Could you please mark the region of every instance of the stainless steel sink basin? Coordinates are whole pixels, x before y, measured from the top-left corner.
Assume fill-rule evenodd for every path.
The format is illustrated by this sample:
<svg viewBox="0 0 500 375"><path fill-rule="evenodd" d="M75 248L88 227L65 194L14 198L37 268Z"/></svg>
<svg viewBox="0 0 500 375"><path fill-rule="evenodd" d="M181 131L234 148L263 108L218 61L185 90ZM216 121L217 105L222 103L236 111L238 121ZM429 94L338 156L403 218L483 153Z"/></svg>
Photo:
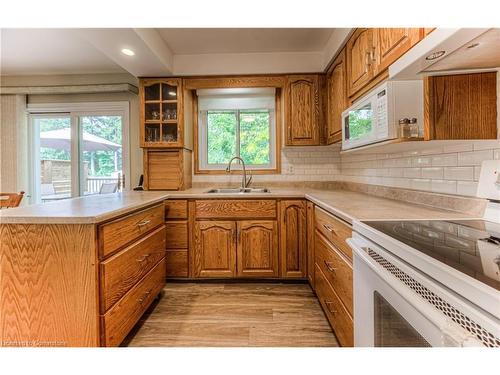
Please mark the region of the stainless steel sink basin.
<svg viewBox="0 0 500 375"><path fill-rule="evenodd" d="M224 194L241 194L260 193L270 193L270 190L267 188L215 188L207 191L207 193Z"/></svg>

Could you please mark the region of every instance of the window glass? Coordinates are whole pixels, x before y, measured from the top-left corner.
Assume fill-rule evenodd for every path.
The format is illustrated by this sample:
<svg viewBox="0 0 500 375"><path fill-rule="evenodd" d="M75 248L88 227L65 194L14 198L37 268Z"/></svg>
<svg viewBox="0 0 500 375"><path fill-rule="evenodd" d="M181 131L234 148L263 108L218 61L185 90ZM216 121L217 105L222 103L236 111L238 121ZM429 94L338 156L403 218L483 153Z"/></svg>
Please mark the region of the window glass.
<svg viewBox="0 0 500 375"><path fill-rule="evenodd" d="M237 135L236 136L237 126L237 119L235 111L208 111L207 116L207 160L208 164L227 164L232 157L236 155Z"/></svg>

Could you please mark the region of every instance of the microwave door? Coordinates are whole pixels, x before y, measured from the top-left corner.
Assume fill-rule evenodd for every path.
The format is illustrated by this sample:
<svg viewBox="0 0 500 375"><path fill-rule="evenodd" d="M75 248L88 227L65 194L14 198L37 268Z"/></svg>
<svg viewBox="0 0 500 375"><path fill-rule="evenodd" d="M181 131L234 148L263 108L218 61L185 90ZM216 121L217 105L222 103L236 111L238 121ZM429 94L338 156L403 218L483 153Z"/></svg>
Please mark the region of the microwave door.
<svg viewBox="0 0 500 375"><path fill-rule="evenodd" d="M344 125L344 138L347 145L354 146L369 143L374 140L375 129L373 107L372 102L370 101L365 104L351 110L345 118Z"/></svg>

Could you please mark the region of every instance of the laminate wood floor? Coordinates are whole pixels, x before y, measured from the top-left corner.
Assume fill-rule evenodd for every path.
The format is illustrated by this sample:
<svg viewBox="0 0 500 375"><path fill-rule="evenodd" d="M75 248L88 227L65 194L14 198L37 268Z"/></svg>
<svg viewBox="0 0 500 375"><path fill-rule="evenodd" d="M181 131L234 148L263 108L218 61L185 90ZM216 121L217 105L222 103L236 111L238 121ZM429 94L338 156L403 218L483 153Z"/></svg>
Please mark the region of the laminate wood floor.
<svg viewBox="0 0 500 375"><path fill-rule="evenodd" d="M315 295L307 284L253 283L179 283L169 282L164 289L162 298L152 305L123 343L124 346L184 347L188 346L197 347L253 347L260 346L283 347L331 347L339 345Z"/></svg>

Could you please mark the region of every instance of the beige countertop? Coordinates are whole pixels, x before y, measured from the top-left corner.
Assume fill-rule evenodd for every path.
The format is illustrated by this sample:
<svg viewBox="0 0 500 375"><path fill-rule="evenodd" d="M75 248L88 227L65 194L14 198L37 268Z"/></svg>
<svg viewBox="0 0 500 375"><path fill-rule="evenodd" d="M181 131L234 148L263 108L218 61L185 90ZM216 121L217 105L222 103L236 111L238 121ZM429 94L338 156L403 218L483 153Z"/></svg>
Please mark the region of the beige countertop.
<svg viewBox="0 0 500 375"><path fill-rule="evenodd" d="M98 223L140 208L160 202L165 199L200 199L277 198L306 198L322 208L352 223L353 219L364 220L413 219L466 219L475 217L460 212L438 209L428 206L418 205L395 200L377 197L363 193L340 190L327 190L296 188L271 188L271 193L233 194L220 194L206 193L209 188L194 188L183 191L173 192L163 191L159 192L149 191L139 192L133 191L111 194L89 196L36 205L27 206L0 211L0 223L77 224Z"/></svg>
<svg viewBox="0 0 500 375"><path fill-rule="evenodd" d="M148 191L137 192L136 190L118 193L87 196L62 200L41 204L25 206L15 208L0 210L0 224L14 223L55 224L84 224L101 222L134 210L150 205L161 202L168 196L168 192Z"/></svg>

